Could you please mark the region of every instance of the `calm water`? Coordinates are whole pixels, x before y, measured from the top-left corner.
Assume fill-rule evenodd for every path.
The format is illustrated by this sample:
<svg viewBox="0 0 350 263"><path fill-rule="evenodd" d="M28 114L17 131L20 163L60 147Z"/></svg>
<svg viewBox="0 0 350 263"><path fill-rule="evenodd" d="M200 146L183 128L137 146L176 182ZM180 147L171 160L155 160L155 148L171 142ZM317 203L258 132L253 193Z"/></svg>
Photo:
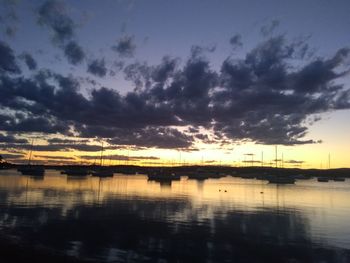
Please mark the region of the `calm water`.
<svg viewBox="0 0 350 263"><path fill-rule="evenodd" d="M286 186L271 185L263 181L251 180L229 177L199 181L182 179L165 185L147 180L146 175L129 176L117 174L112 178L71 178L50 169L43 178L36 178L18 175L16 171L0 171L0 238L45 251L100 262L291 262L350 262L350 179L343 182L320 183L315 180L297 181L296 185Z"/></svg>

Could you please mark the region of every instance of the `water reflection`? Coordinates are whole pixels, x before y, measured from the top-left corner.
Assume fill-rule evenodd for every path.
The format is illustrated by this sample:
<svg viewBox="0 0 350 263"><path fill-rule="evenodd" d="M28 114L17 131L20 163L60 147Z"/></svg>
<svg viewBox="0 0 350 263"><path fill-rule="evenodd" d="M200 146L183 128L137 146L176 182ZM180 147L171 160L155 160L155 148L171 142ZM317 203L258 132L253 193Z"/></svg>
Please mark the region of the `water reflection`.
<svg viewBox="0 0 350 263"><path fill-rule="evenodd" d="M348 202L350 196L349 183L334 184L327 188L319 186L317 182L303 182L293 186L268 185L255 180L245 180L231 177L201 181L183 179L166 184L162 182L148 181L146 176L127 176L119 174L111 178L98 178L94 177L72 178L50 171L42 178L36 178L11 174L0 176L0 220L1 236L15 236L18 243L39 247L44 251L51 251L84 259L106 262L135 261L153 262L158 261L223 262L227 261L242 262L350 262L350 241L348 216L350 209Z"/></svg>

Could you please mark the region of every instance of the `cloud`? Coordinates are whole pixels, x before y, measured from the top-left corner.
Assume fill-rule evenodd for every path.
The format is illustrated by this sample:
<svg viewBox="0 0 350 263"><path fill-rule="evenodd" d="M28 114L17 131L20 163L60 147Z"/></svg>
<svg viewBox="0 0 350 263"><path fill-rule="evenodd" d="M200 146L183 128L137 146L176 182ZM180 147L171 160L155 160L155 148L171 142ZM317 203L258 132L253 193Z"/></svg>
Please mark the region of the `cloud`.
<svg viewBox="0 0 350 263"><path fill-rule="evenodd" d="M53 35L53 40L57 42L62 43L72 38L74 34L74 28L75 26L73 20L68 16L65 5L62 1L48 0L49 1L44 1L37 11L38 15L38 20L39 24L48 27L51 31Z"/></svg>
<svg viewBox="0 0 350 263"><path fill-rule="evenodd" d="M76 150L77 151L96 152L100 152L101 150L101 146L99 145L83 144L48 144L46 145L42 144L38 145L24 144L8 144L4 145L0 145L0 148L4 150L18 149L23 150L43 151L45 152L72 151ZM113 147L110 148L114 149ZM108 147L105 148L108 149Z"/></svg>
<svg viewBox="0 0 350 263"><path fill-rule="evenodd" d="M0 41L0 73L4 72L17 74L21 72L19 67L16 61L13 50L8 46L8 44L2 41Z"/></svg>
<svg viewBox="0 0 350 263"><path fill-rule="evenodd" d="M4 115L0 115L0 120L4 120L4 122L0 122L0 130L14 132L23 133L32 132L51 133L56 134L54 133L68 134L69 128L64 122L60 121L53 121L48 119L44 117L26 117L18 115L16 119L10 116Z"/></svg>
<svg viewBox="0 0 350 263"><path fill-rule="evenodd" d="M104 59L96 59L92 61L88 64L88 72L94 75L99 77L103 77L106 75L107 71L106 64Z"/></svg>
<svg viewBox="0 0 350 263"><path fill-rule="evenodd" d="M55 138L46 139L48 140L46 141L50 144L68 144L81 143L79 144L84 143L86 143L90 140L84 139L86 140L78 139L67 139Z"/></svg>
<svg viewBox="0 0 350 263"><path fill-rule="evenodd" d="M74 157L60 156L44 155L34 155L35 157L40 158L55 160L75 160L75 158Z"/></svg>
<svg viewBox="0 0 350 263"><path fill-rule="evenodd" d="M103 156L104 160L113 160L130 161L134 161L151 160L157 160L161 159L159 157L151 156L136 156L118 155L105 155ZM81 155L83 156L79 156L79 158L87 160L98 160L100 159L100 155Z"/></svg>
<svg viewBox="0 0 350 263"><path fill-rule="evenodd" d="M96 86L83 94L80 90L84 84L72 75L65 76L46 70L37 72L30 77L4 73L0 75L0 104L8 113L0 113L0 130L20 133L40 132L44 134L60 134L85 138L105 138L112 144L140 147L149 147L179 149L193 148L195 142L216 143L228 144L234 142L250 141L262 144L273 144L294 145L320 142L315 139L307 138L309 119L326 112L350 108L350 89L344 84L339 84L338 80L345 76L349 71L347 63L350 53L348 48L342 48L329 57L317 57L305 60L303 54L308 53L308 47L304 41L289 41L284 35L265 39L240 59L233 57L231 53L222 63L220 70L213 70L210 60L206 57L207 51L197 48L193 48L188 59L180 63L179 59L165 56L158 65L149 65L143 62L134 62L124 67L123 76L134 85L134 90L122 95L114 89ZM51 143L47 146L39 146L48 149L82 149L86 146L76 146L72 143ZM108 67L98 59L93 71L103 75ZM8 60L15 63L12 51L5 47L6 54L12 54ZM86 149L99 152L99 146L88 145ZM199 133L201 129L207 130L210 136L206 136Z"/></svg>
<svg viewBox="0 0 350 263"><path fill-rule="evenodd" d="M4 34L8 37L14 37L16 32L17 32L17 26L18 20L17 7L18 1L1 1L0 16L0 25L3 29Z"/></svg>
<svg viewBox="0 0 350 263"><path fill-rule="evenodd" d="M83 50L80 45L79 45L74 41L70 41L64 48L64 53L69 63L76 65L80 63L84 60L85 56L85 54Z"/></svg>
<svg viewBox="0 0 350 263"><path fill-rule="evenodd" d="M262 35L266 37L271 36L276 29L280 25L280 21L276 19L273 20L261 27L260 31Z"/></svg>
<svg viewBox="0 0 350 263"><path fill-rule="evenodd" d="M305 163L305 161L291 160L286 160L288 161L284 161L284 163L295 164L301 164Z"/></svg>
<svg viewBox="0 0 350 263"><path fill-rule="evenodd" d="M119 54L119 56L124 57L133 57L136 49L136 46L134 42L134 37L132 36L124 36L118 40L116 45L112 46L112 50L113 50Z"/></svg>
<svg viewBox="0 0 350 263"><path fill-rule="evenodd" d="M311 143L318 143L314 139L303 140L308 130L305 123L308 116L337 109L343 105L347 106L348 102L342 103L338 96L345 91L343 85L335 85L334 81L342 75L337 73L339 67L348 55L347 49L340 49L332 58L319 58L306 64L300 68L294 68L287 62L298 57L300 45L290 43L282 36L277 36L263 42L250 52L241 60L227 59L223 64L221 70L221 89L214 94L213 107L213 117L216 122L213 128L231 139L236 140L248 139L255 142L266 144L278 144L291 145Z"/></svg>
<svg viewBox="0 0 350 263"><path fill-rule="evenodd" d="M0 155L5 161L8 160L23 159L24 155L25 154L15 154L7 153L3 154L3 153Z"/></svg>
<svg viewBox="0 0 350 263"><path fill-rule="evenodd" d="M176 129L170 128L145 128L145 129L126 131L122 131L120 135L108 140L108 143L112 144L121 145L136 145L142 147L151 147L169 149L184 148L191 147L193 140L192 136L189 136L181 132Z"/></svg>
<svg viewBox="0 0 350 263"><path fill-rule="evenodd" d="M239 34L237 34L231 37L229 42L230 42L231 45L234 50L238 48L241 48L243 45L242 40L242 36Z"/></svg>
<svg viewBox="0 0 350 263"><path fill-rule="evenodd" d="M32 56L32 55L26 52L24 53L19 57L22 58L24 60L29 70L36 70L37 68L37 63Z"/></svg>
<svg viewBox="0 0 350 263"><path fill-rule="evenodd" d="M85 57L85 53L83 49L74 38L75 34L76 25L68 13L64 1L48 0L43 2L40 6L37 11L38 19L38 23L43 26L49 28L52 34L52 40L59 48L63 50L65 56L70 64L74 65L78 65L83 61Z"/></svg>
<svg viewBox="0 0 350 263"><path fill-rule="evenodd" d="M21 144L24 143L28 143L28 140L27 139L23 139L17 138L12 135L7 134L5 135L1 133L0 134L0 143L17 143Z"/></svg>

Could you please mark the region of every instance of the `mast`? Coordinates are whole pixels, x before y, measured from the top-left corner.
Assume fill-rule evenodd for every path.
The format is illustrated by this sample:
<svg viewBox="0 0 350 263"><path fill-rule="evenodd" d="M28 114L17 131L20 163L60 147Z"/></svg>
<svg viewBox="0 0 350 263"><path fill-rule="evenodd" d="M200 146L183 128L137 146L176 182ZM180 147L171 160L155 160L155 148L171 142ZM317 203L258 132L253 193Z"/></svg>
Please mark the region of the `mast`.
<svg viewBox="0 0 350 263"><path fill-rule="evenodd" d="M103 146L103 142L102 141L101 148L101 153L100 162L100 166L102 166L103 162L102 164L103 160L103 150L104 150Z"/></svg>
<svg viewBox="0 0 350 263"><path fill-rule="evenodd" d="M34 139L32 139L32 143L31 144L29 156L28 160L28 164L29 166L32 158L32 153L34 141Z"/></svg>
<svg viewBox="0 0 350 263"><path fill-rule="evenodd" d="M276 169L278 165L277 156L277 145L275 145L275 161Z"/></svg>

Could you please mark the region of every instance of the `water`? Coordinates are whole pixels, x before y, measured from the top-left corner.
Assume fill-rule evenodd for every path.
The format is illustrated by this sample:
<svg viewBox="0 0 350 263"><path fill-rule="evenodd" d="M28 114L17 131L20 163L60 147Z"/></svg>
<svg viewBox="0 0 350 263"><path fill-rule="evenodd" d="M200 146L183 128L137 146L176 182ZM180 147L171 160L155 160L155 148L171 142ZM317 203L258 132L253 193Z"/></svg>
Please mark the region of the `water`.
<svg viewBox="0 0 350 263"><path fill-rule="evenodd" d="M65 260L77 259L81 261L106 262L314 262L350 262L350 179L343 182L320 183L315 180L299 181L294 185L272 185L262 181L229 177L199 181L184 179L167 184L148 181L146 176L140 175L130 176L117 174L112 178L71 178L49 169L44 177L38 178L18 175L16 171L8 170L0 172L0 261L5 262L14 256L33 254L45 262L54 262L50 259L65 256ZM21 253L8 253L5 261L1 259L4 245L11 244L10 248Z"/></svg>

